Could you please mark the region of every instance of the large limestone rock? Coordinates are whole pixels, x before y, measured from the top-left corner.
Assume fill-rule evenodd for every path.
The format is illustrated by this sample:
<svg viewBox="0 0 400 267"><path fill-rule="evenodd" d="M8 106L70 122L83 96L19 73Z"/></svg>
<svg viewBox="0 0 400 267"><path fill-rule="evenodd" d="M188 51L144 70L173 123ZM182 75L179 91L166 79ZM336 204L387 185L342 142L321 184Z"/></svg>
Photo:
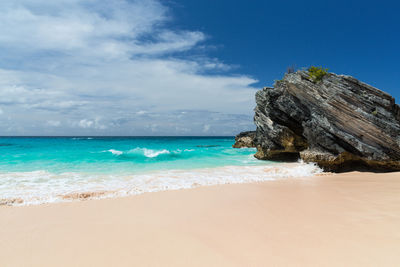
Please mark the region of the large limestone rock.
<svg viewBox="0 0 400 267"><path fill-rule="evenodd" d="M276 82L273 88L266 87L256 93L255 123L257 127L254 143L258 151L255 156L260 159L273 160L296 160L300 158L307 162L315 162L327 171L343 171L363 169L370 169L384 171L400 171L400 108L391 96L350 76L328 73L319 82L312 82L307 71L298 71L294 73L286 74L282 80Z"/></svg>

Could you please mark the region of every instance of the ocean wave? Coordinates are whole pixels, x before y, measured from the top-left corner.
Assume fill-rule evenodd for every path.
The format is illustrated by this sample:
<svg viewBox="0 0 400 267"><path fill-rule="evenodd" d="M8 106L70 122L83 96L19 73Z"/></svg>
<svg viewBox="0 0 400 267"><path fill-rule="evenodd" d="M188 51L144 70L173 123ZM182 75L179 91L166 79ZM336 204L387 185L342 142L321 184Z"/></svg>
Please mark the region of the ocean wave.
<svg viewBox="0 0 400 267"><path fill-rule="evenodd" d="M0 173L0 205L27 205L78 200L107 198L116 197L168 190L176 190L203 186L225 184L258 182L285 178L306 177L318 174L323 171L313 164L297 163L286 163L284 164L273 164L261 166L232 166L186 170L153 171L148 173L136 174L127 173L121 174L97 174L70 172L58 174L44 171Z"/></svg>
<svg viewBox="0 0 400 267"><path fill-rule="evenodd" d="M163 154L168 154L172 153L170 151L165 149L161 150L155 150L149 149L143 148L145 149L142 149L144 156L148 157L149 158L153 158Z"/></svg>
<svg viewBox="0 0 400 267"><path fill-rule="evenodd" d="M166 149L162 149L158 150L156 149L142 148L138 147L138 148L131 149L126 151L122 151L114 149L110 149L101 152L109 152L116 156L121 156L129 158L131 157L135 157L139 156L151 159L156 158L160 156L168 156L175 157L179 155L184 152L189 152L196 151L193 149L185 149L183 150L179 149L171 151Z"/></svg>
<svg viewBox="0 0 400 267"><path fill-rule="evenodd" d="M116 150L112 149L110 149L106 151L110 152L115 155L120 155L124 153L121 151Z"/></svg>

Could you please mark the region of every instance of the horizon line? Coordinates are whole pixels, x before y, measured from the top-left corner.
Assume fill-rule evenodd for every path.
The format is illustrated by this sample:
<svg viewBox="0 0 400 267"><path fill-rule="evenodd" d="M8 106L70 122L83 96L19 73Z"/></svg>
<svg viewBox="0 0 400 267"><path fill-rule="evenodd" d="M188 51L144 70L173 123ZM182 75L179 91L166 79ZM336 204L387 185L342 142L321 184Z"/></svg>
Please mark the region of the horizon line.
<svg viewBox="0 0 400 267"><path fill-rule="evenodd" d="M13 136L11 135L8 136L4 136L0 135L0 138L9 137L235 137L235 135L103 135L105 136L99 135L17 135Z"/></svg>

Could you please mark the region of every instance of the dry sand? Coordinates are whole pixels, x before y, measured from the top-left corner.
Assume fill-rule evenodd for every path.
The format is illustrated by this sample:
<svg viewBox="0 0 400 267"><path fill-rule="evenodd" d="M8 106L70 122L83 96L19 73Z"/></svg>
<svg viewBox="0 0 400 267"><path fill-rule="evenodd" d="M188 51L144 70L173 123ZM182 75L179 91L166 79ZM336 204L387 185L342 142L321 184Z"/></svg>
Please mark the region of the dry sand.
<svg viewBox="0 0 400 267"><path fill-rule="evenodd" d="M119 199L96 200L23 207L0 207L0 266L400 266L400 173L382 174L360 173L345 174L298 179L289 179L253 184L227 185L147 194Z"/></svg>

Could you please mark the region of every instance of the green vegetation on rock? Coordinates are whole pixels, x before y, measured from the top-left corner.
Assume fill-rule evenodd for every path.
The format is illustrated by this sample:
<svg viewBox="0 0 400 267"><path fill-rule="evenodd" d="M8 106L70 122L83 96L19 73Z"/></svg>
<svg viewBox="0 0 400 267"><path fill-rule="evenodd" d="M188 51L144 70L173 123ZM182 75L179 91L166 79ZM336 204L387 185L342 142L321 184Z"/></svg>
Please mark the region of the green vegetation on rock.
<svg viewBox="0 0 400 267"><path fill-rule="evenodd" d="M307 69L309 77L310 80L314 83L316 83L322 80L322 79L328 72L328 70L329 69L320 67L312 66Z"/></svg>

